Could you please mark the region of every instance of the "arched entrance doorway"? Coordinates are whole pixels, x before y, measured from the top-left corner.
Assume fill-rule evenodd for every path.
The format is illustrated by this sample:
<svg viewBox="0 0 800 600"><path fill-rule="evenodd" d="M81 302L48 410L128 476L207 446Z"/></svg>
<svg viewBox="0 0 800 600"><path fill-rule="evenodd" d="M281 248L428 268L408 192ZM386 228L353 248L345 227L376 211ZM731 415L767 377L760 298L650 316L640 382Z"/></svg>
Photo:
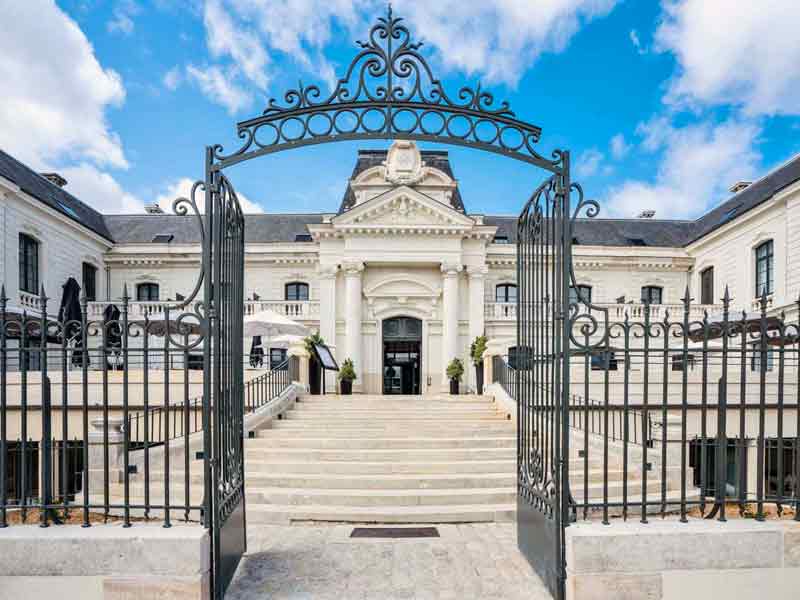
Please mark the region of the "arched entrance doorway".
<svg viewBox="0 0 800 600"><path fill-rule="evenodd" d="M403 316L386 319L382 322L382 350L383 354L382 365L383 380L382 387L384 394L394 395L398 394L407 395L417 395L421 393L422 341L422 321L416 318Z"/></svg>

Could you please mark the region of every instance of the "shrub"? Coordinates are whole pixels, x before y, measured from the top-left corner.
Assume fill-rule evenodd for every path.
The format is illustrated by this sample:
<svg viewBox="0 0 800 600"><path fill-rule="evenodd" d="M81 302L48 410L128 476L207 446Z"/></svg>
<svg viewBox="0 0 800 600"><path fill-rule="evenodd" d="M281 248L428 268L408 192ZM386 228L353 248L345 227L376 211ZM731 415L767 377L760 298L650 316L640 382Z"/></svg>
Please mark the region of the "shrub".
<svg viewBox="0 0 800 600"><path fill-rule="evenodd" d="M448 365L446 370L446 374L449 379L455 379L460 381L464 373L464 366L462 361L458 358L454 358Z"/></svg>
<svg viewBox="0 0 800 600"><path fill-rule="evenodd" d="M487 348L487 340L486 336L482 335L475 338L470 347L470 356L475 366L479 365L483 359L483 355Z"/></svg>
<svg viewBox="0 0 800 600"><path fill-rule="evenodd" d="M352 360L348 358L344 360L341 366L338 374L338 378L343 381L353 381L357 379L356 373L354 369L354 365Z"/></svg>

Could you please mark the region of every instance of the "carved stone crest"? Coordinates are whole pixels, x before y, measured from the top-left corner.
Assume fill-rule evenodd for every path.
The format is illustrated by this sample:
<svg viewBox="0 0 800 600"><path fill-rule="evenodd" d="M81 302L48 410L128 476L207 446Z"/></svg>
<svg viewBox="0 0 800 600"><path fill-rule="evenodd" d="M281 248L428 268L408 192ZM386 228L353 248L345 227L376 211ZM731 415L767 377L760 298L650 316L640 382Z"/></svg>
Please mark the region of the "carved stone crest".
<svg viewBox="0 0 800 600"><path fill-rule="evenodd" d="M421 154L415 142L406 140L398 140L393 143L388 151L386 161L383 163L386 169L386 180L397 185L408 185L413 184L421 180L424 176L423 168L424 164L421 158Z"/></svg>

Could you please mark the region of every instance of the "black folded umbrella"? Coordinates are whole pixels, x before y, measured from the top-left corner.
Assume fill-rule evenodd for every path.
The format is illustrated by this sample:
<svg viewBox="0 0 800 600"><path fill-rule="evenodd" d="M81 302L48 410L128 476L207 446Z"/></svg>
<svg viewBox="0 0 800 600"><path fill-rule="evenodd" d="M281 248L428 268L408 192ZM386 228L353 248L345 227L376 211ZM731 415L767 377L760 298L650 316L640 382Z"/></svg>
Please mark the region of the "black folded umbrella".
<svg viewBox="0 0 800 600"><path fill-rule="evenodd" d="M261 340L261 336L253 336L251 344L250 355L250 365L253 367L262 366L263 364L264 349L263 349Z"/></svg>
<svg viewBox="0 0 800 600"><path fill-rule="evenodd" d="M81 318L82 318L80 306L80 286L74 278L70 277L63 286L61 302L58 315L58 319L62 324L61 336L66 339L67 342L72 344L73 348L77 348L82 345ZM83 353L73 351L71 363L75 366L82 366L82 361Z"/></svg>

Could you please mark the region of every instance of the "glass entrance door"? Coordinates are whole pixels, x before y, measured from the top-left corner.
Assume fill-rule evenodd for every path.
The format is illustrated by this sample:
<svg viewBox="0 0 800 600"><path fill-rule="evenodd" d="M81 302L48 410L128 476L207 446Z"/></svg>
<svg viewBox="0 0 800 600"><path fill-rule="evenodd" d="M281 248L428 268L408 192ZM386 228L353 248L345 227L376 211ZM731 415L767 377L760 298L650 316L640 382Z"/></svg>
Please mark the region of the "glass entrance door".
<svg viewBox="0 0 800 600"><path fill-rule="evenodd" d="M397 317L383 321L383 394L392 394L415 395L421 394L421 374L422 364L421 357L422 321L411 317Z"/></svg>
<svg viewBox="0 0 800 600"><path fill-rule="evenodd" d="M384 342L384 353L383 394L394 394L413 395L420 394L420 342Z"/></svg>

